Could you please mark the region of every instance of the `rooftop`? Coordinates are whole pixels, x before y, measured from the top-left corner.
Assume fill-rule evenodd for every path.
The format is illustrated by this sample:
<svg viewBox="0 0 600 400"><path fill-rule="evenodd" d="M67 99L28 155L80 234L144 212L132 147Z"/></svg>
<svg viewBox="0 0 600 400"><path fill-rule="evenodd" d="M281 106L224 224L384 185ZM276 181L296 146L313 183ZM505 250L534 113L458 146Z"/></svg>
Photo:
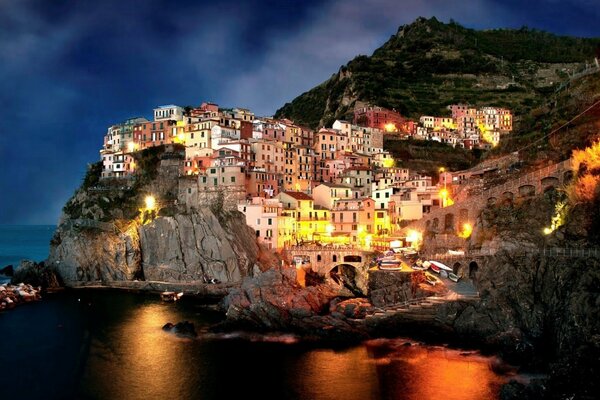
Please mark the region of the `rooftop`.
<svg viewBox="0 0 600 400"><path fill-rule="evenodd" d="M286 192L281 192L297 200L313 200L313 198L309 195L303 192L293 191L284 191Z"/></svg>

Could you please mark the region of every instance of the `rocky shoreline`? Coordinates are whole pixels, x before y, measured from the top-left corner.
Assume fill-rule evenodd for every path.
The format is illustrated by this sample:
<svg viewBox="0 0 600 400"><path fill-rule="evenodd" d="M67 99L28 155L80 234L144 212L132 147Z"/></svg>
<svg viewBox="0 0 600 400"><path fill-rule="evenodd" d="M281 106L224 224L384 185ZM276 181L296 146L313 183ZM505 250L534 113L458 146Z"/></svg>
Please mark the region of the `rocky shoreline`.
<svg viewBox="0 0 600 400"><path fill-rule="evenodd" d="M28 284L21 283L17 285L0 285L0 311L11 309L19 305L20 305L41 300L41 287L34 288L34 287Z"/></svg>

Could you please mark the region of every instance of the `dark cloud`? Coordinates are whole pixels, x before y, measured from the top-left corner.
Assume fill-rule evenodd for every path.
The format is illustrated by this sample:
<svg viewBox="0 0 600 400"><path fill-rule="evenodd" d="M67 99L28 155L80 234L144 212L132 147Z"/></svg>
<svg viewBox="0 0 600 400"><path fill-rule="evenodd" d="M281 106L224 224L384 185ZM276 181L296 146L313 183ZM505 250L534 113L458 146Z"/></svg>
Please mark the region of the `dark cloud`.
<svg viewBox="0 0 600 400"><path fill-rule="evenodd" d="M475 28L514 27L525 25L558 33L599 37L597 2L582 0L560 1L555 0L519 1L474 0L467 2L450 2L446 0L373 0L249 1L217 0L208 2L152 0L137 1L45 0L0 0L0 108L4 115L0 129L0 223L55 223L58 219L61 207L81 181L87 163L95 161L107 126L131 116L149 116L154 106L167 103L190 105L209 99L225 106L239 105L250 108L259 114L269 115L285 102L326 79L342 65L358 54L369 54L395 33L399 25L409 23L419 16L435 16L446 22L451 18L466 26Z"/></svg>

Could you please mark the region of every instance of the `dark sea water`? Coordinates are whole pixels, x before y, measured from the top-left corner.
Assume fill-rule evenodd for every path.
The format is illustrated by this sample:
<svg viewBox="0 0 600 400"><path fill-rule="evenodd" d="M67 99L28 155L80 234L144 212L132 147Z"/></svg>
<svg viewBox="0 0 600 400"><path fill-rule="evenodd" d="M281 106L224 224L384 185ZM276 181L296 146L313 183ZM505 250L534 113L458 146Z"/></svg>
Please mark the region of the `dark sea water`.
<svg viewBox="0 0 600 400"><path fill-rule="evenodd" d="M49 243L56 227L51 225L37 225L33 226L27 225L0 225L0 269L8 265L13 265L15 269L21 260L28 259L35 261L42 261L47 258L49 250ZM6 279L0 275L0 282Z"/></svg>
<svg viewBox="0 0 600 400"><path fill-rule="evenodd" d="M474 353L417 344L406 346L406 339L370 341L357 346L332 349L305 343L287 335L256 336L218 335L208 333L208 327L222 319L221 315L185 298L177 303L162 303L157 296L99 290L48 294L41 302L24 305L0 314L0 398L41 399L228 399L232 398L321 399L408 399L413 400L496 399L500 385L510 377L496 375L489 366L497 360ZM161 331L164 323L185 320L193 322L200 334L198 339L183 339ZM31 258L24 245L22 255Z"/></svg>

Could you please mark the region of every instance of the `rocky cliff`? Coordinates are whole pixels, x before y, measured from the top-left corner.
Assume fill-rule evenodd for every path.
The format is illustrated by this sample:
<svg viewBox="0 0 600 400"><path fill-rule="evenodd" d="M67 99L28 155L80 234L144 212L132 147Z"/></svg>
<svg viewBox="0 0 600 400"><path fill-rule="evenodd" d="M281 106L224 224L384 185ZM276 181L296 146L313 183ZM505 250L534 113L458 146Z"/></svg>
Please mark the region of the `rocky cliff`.
<svg viewBox="0 0 600 400"><path fill-rule="evenodd" d="M67 219L58 228L53 238L47 263L55 268L66 285L76 285L81 283L99 281L103 282L137 280L173 282L196 282L203 283L213 278L225 283L240 282L244 276L250 275L258 260L259 250L252 231L246 226L244 217L239 213L229 213L219 220L207 206L192 213L159 217L144 226L133 220L120 229L115 223L113 230L106 229L107 224L89 226Z"/></svg>
<svg viewBox="0 0 600 400"><path fill-rule="evenodd" d="M253 231L246 225L244 215L237 211L225 210L217 200L187 204L177 197L180 170L182 166L183 147L174 145L150 148L134 154L137 162L137 173L130 179L100 178L101 164L95 164L90 167L82 185L64 207L60 223L51 241L50 254L46 264L47 268L54 269L67 286L84 285L94 282L108 285L112 282L142 281L201 284L214 280L224 283L238 283L256 270L265 269L278 261L261 253ZM144 209L145 197L151 194L155 197L156 205L151 211Z"/></svg>

